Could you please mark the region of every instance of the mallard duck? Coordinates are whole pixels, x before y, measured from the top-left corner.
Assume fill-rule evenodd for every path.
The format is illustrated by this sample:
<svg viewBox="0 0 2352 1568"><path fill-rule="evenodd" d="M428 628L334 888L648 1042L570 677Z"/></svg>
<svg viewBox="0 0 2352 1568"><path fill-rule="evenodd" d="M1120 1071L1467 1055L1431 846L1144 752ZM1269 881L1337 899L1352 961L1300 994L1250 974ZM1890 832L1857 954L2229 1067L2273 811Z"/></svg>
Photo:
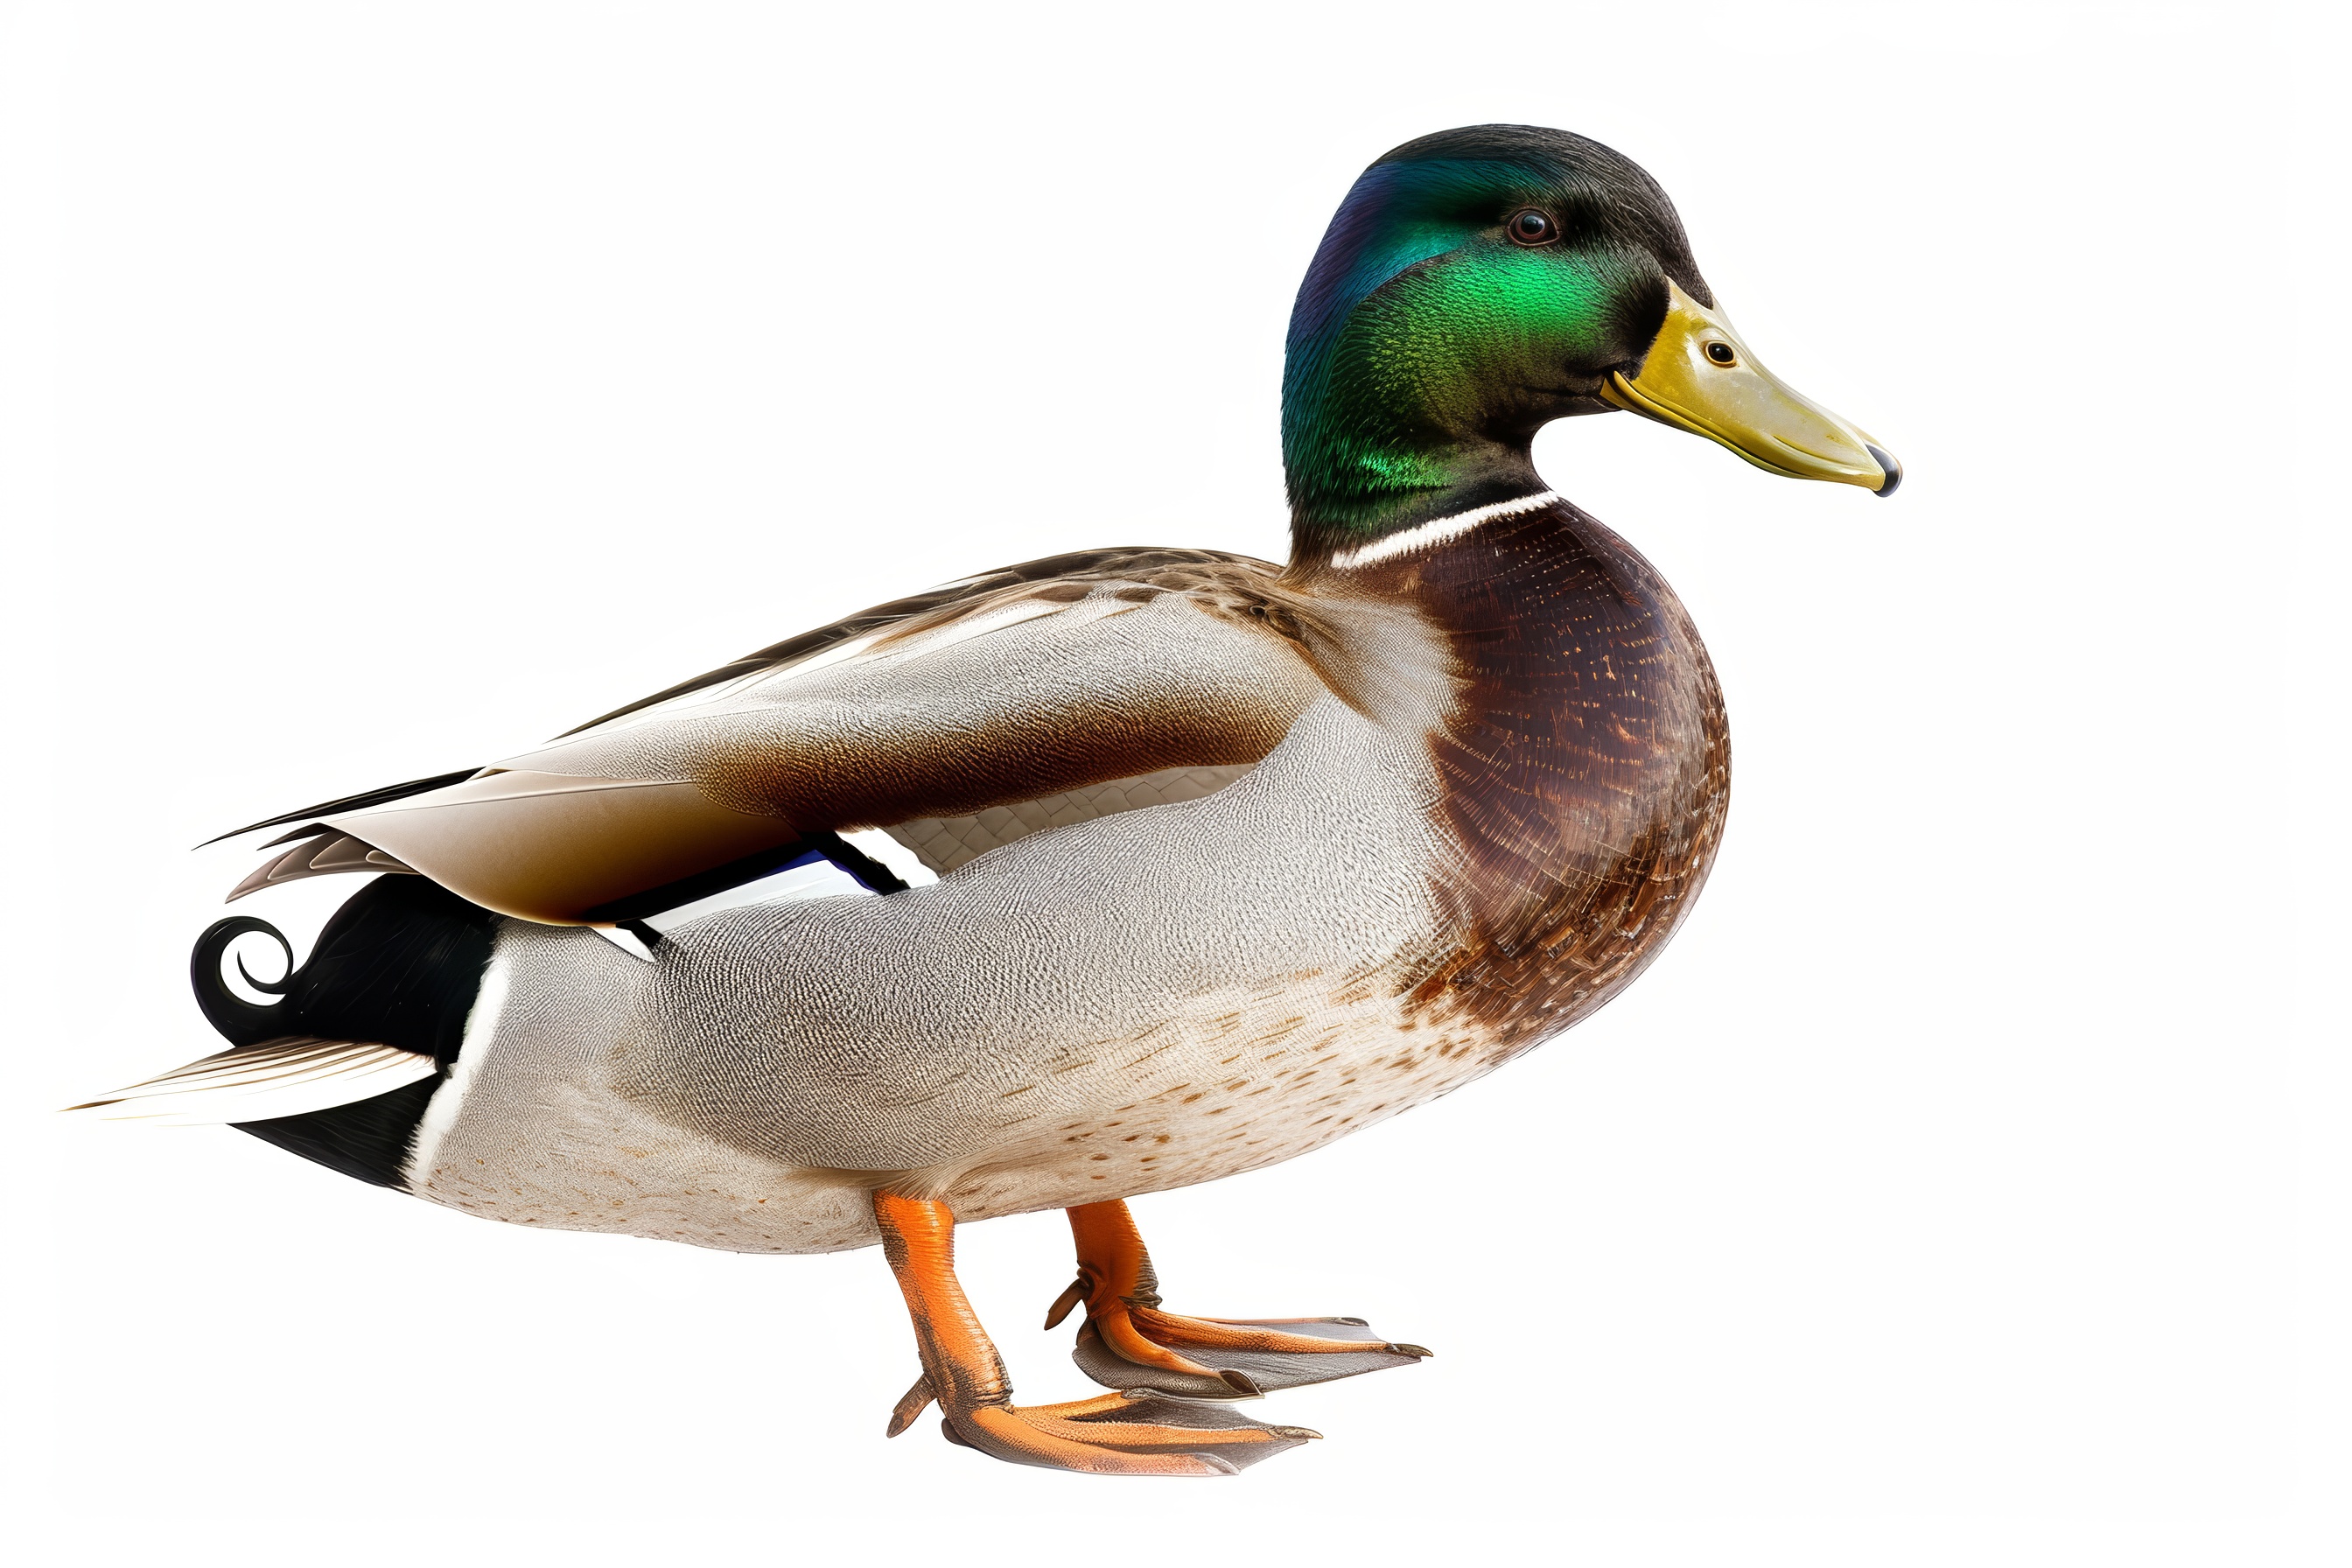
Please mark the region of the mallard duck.
<svg viewBox="0 0 2352 1568"><path fill-rule="evenodd" d="M1874 440L1767 373L1715 304L1667 196L1632 161L1580 135L1486 125L1413 140L1367 168L1333 217L1296 300L1282 398L1293 548L1286 565L1202 549L1123 548L1061 555L945 584L762 648L488 766L368 791L237 829L288 828L232 899L321 873L375 872L280 980L228 982L231 946L275 928L242 915L206 930L192 960L197 1000L233 1049L82 1107L108 1116L227 1123L353 1176L488 1219L786 1254L882 1246L911 1312L920 1373L887 1423L894 1436L936 1401L950 1438L1004 1460L1108 1474L1228 1474L1315 1436L1241 1414L1237 1398L1416 1363L1429 1352L1349 1318L1242 1321L1168 1311L1127 1200L1286 1161L1444 1094L1569 1028L1629 984L1686 916L1717 850L1729 783L1726 717L1710 660L1675 594L1632 546L1545 486L1529 458L1533 433L1558 417L1626 410L1704 437L1769 472L1893 492L1901 469ZM1077 1266L1048 1323L1082 1310L1075 1358L1109 1394L1023 1406L952 1271L956 1223L1055 1207L1068 1211Z"/></svg>

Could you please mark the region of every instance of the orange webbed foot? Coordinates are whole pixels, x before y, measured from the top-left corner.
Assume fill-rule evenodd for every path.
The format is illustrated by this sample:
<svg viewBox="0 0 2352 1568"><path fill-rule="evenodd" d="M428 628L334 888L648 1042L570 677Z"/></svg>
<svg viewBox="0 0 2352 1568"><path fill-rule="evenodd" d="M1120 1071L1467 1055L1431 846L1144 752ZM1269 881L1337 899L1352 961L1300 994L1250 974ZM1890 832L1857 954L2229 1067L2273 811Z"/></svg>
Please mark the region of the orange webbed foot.
<svg viewBox="0 0 2352 1568"><path fill-rule="evenodd" d="M1084 1400L1039 1406L993 1405L941 1420L942 1431L950 1440L1013 1462L1097 1473L1156 1475L1229 1475L1320 1436L1307 1428L1262 1424L1225 1405L1167 1398L1150 1389L1133 1389Z"/></svg>
<svg viewBox="0 0 2352 1568"><path fill-rule="evenodd" d="M1190 1317L1160 1310L1149 1258L1124 1204L1113 1202L1068 1210L1079 1252L1080 1278L1055 1303L1045 1325L1052 1328L1082 1300L1088 1310L1073 1357L1087 1375L1110 1387L1141 1387L1192 1399L1235 1399L1415 1363L1433 1353L1421 1346L1390 1342L1356 1318L1244 1320Z"/></svg>
<svg viewBox="0 0 2352 1568"><path fill-rule="evenodd" d="M937 1398L950 1440L1011 1462L1096 1474L1192 1476L1228 1475L1318 1436L1307 1428L1263 1424L1222 1405L1190 1402L1141 1387L1064 1404L1016 1406L1003 1367L953 1276L953 1215L943 1204L877 1193L873 1202L887 1254L908 1301L925 1372L894 1408L887 1432L893 1437L907 1430Z"/></svg>

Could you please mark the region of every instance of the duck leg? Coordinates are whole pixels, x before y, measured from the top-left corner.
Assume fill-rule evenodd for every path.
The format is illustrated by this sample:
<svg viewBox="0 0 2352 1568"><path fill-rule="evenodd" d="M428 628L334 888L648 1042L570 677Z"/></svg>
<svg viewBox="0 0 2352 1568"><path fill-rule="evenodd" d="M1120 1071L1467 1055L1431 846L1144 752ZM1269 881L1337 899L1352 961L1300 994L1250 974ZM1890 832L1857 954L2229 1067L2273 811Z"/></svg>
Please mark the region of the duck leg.
<svg viewBox="0 0 2352 1568"><path fill-rule="evenodd" d="M1318 1436L1305 1428L1266 1426L1229 1409L1165 1398L1141 1388L1065 1404L1025 1407L1012 1404L1012 1389L1001 1359L965 1297L953 1271L953 1215L946 1205L877 1193L873 1203L887 1257L903 1291L913 1323L924 1374L894 1410L888 1435L902 1433L935 1397L950 1439L1011 1462L1102 1474L1158 1475L1226 1475Z"/></svg>
<svg viewBox="0 0 2352 1568"><path fill-rule="evenodd" d="M1234 1399L1413 1363L1433 1353L1420 1346L1388 1342L1356 1318L1240 1320L1189 1317L1160 1311L1156 1276L1127 1205L1114 1200L1067 1209L1076 1246L1079 1276L1050 1310L1045 1327L1053 1328L1082 1301L1087 1310L1073 1357L1088 1376L1110 1387L1150 1389L1194 1399Z"/></svg>

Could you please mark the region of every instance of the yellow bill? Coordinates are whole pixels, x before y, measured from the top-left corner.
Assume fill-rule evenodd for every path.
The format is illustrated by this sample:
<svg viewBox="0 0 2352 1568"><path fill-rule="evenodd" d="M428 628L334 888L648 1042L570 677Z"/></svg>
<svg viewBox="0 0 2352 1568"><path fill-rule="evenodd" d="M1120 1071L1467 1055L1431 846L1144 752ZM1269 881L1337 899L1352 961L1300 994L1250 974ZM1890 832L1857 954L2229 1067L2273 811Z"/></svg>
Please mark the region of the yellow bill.
<svg viewBox="0 0 2352 1568"><path fill-rule="evenodd" d="M1669 313L1636 376L1613 372L1600 394L1610 404L1711 439L1759 468L1781 476L1855 484L1884 497L1894 492L1903 477L1900 464L1860 429L1786 386L1760 364L1723 319L1671 283Z"/></svg>

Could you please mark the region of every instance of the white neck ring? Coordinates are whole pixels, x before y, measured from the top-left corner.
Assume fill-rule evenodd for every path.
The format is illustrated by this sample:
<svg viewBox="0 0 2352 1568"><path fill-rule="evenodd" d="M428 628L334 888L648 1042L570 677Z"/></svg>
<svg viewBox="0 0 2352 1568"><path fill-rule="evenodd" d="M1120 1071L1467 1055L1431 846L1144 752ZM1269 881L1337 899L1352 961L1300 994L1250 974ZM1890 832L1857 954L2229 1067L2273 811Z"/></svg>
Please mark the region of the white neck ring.
<svg viewBox="0 0 2352 1568"><path fill-rule="evenodd" d="M1560 500L1557 493L1548 489L1532 495L1491 504L1435 519L1358 546L1335 552L1330 559L1332 566L1343 569L1359 567L1431 549L1459 538L1489 521L1538 510Z"/></svg>

